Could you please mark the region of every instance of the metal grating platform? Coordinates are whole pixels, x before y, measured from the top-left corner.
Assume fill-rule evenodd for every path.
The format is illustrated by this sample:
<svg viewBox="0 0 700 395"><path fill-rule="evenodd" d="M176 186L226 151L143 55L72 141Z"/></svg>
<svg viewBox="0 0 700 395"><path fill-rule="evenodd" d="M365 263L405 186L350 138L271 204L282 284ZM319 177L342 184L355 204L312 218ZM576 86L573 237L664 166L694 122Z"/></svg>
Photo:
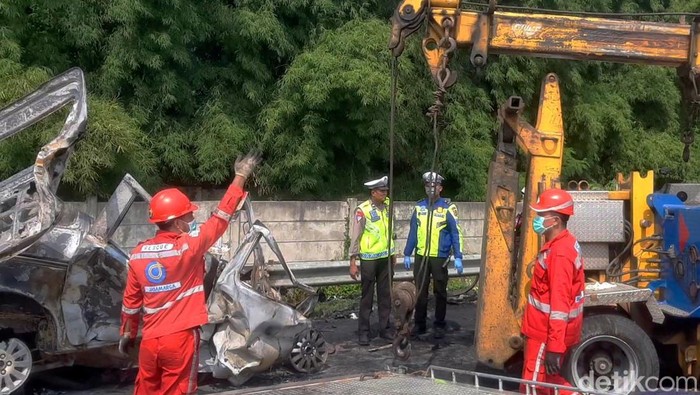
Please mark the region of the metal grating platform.
<svg viewBox="0 0 700 395"><path fill-rule="evenodd" d="M489 394L519 394L517 388L522 384L526 385L526 395L532 394L531 385L535 385L540 389L547 388L556 395L565 391L577 391L584 395L602 395L604 393L545 383L541 383L509 377L435 366L430 366L424 376L385 372L368 375L283 384L277 386L262 388L252 388L220 393L220 395L249 394L282 394L286 395L309 394L409 394L413 395L458 394L466 395ZM505 389L515 387L510 390Z"/></svg>
<svg viewBox="0 0 700 395"><path fill-rule="evenodd" d="M313 394L355 394L359 395L366 394L381 394L385 395L392 394L402 395L406 394L419 395L435 395L436 393L448 395L495 394L502 394L506 392L484 388L476 388L472 386L438 380L433 380L429 378L397 374L378 378L371 377L362 379L358 378L321 382L316 384L300 383L296 385L286 385L271 389L243 392L231 392L230 394L246 393L251 394L279 394L290 395Z"/></svg>

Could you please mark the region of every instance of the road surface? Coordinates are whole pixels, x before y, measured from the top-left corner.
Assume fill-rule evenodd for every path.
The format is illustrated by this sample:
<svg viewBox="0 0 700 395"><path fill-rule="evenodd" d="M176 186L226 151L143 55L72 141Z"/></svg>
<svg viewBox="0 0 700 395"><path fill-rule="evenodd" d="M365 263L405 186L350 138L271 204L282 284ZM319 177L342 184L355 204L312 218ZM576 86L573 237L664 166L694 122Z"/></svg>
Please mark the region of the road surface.
<svg viewBox="0 0 700 395"><path fill-rule="evenodd" d="M388 344L385 340L375 337L369 347L361 347L357 345L357 320L351 318L349 312L342 318L315 320L315 327L322 332L327 341L335 347L335 351L328 357L326 367L319 373L312 375L300 374L281 367L255 377L241 387L236 387L225 381L214 380L205 375L200 377L200 394L212 394L245 388L254 388L300 381L342 377L355 374L372 374L378 372L385 372L390 369L402 369L410 373L425 370L430 364L464 370L474 370L476 366L473 349L475 306L473 300L456 304L449 304L447 316L448 326L445 338L438 340L433 339L431 332L412 342L412 357L406 362L394 360L390 348L371 352L368 350ZM28 394L55 395L84 395L98 393L106 395L124 395L133 393L133 379L136 372L109 372L71 368L36 377L28 388ZM376 321L376 308L371 320ZM431 320L432 309L427 320Z"/></svg>

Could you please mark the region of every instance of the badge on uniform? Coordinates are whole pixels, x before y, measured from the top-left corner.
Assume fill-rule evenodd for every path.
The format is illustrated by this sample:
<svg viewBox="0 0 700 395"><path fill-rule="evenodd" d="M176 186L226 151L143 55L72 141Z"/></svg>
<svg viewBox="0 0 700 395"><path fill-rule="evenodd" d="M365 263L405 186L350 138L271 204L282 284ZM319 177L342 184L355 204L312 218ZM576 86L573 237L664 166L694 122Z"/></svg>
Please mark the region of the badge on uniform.
<svg viewBox="0 0 700 395"><path fill-rule="evenodd" d="M372 210L370 213L370 218L372 222L376 222L376 221L380 220L380 218L376 210Z"/></svg>
<svg viewBox="0 0 700 395"><path fill-rule="evenodd" d="M443 207L438 207L437 209L437 213L441 213L439 214L443 213L444 209Z"/></svg>
<svg viewBox="0 0 700 395"><path fill-rule="evenodd" d="M154 261L149 263L146 267L145 272L146 277L151 283L155 284L159 284L166 280L166 272L165 268L159 261Z"/></svg>

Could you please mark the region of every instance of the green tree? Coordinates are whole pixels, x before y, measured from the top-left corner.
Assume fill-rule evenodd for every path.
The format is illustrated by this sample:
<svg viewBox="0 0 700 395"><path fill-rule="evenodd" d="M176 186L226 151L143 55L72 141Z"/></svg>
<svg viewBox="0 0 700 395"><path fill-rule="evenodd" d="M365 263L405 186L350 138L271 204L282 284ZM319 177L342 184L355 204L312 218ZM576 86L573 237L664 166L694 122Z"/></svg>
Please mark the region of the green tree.
<svg viewBox="0 0 700 395"><path fill-rule="evenodd" d="M148 143L137 122L127 114L115 100L109 100L90 94L88 98L89 115L86 138L78 144L78 149L71 159L63 180L69 187L63 189L68 197L74 198L92 194L97 194L104 197L116 184L126 170L149 182L156 161L148 148ZM6 178L32 164L41 146L47 143L58 134L67 114L64 110L0 143L0 177ZM21 49L13 40L6 38L0 41L0 106L4 106L28 94L53 77L46 69L38 67L25 67L20 63Z"/></svg>
<svg viewBox="0 0 700 395"><path fill-rule="evenodd" d="M280 83L274 99L261 115L269 160L261 176L261 185L271 194L287 191L297 195L309 194L314 197L332 190L336 194L361 192L364 180L388 172L391 88L391 57L386 45L390 30L388 24L376 19L350 21L337 30L326 32L313 49L297 56ZM433 132L425 111L432 103L432 83L418 46L413 44L401 60L399 76L401 84L397 93L396 142L396 198L413 199L421 189L420 174L429 168L432 157ZM490 153L489 130L493 123L486 117L478 117L478 111L491 106L488 101L468 89L456 88L451 93L455 101L474 102L476 107L452 106L446 114L450 127L440 135L444 147L441 164L452 156L467 156L465 160L444 170L458 181L468 174L480 172ZM477 197L485 182L483 177L474 184L473 179L456 183L463 198ZM463 144L455 143L462 138Z"/></svg>
<svg viewBox="0 0 700 395"><path fill-rule="evenodd" d="M255 146L264 149L267 157L254 185L260 197L332 199L363 192L362 181L388 172L391 87L391 58L387 45L390 29L387 21L397 4L385 1L269 0L125 0L103 1L34 0L27 2L9 2L0 9L0 43L3 104L16 99L54 75L76 65L86 71L90 104L88 137L72 160L65 180L76 195L95 193L105 196L126 171L138 174L153 185L224 186L231 178L231 164L237 155ZM533 122L542 78L551 71L560 76L566 135L564 178L587 178L596 185L609 184L617 172L638 169L669 170L664 180L698 180L696 154L690 164L682 163L680 138L684 125L674 70L650 66L537 59L525 56L489 56L487 67L475 71L468 59L469 52L460 47L449 65L459 81L448 90L437 133L440 147L436 169L447 177L446 195L459 200L480 200L485 196L487 170L496 137L496 109L511 95L521 96L526 104L525 116ZM432 165L435 132L426 112L433 103L435 87L420 49L420 32L410 38L408 48L399 60L395 158L395 199L414 199L422 194L419 176ZM503 0L498 4L590 12L694 11L699 1L654 0ZM39 146L53 135L59 116L1 145L0 176L7 176L31 163ZM678 21L670 17L654 17L647 20Z"/></svg>

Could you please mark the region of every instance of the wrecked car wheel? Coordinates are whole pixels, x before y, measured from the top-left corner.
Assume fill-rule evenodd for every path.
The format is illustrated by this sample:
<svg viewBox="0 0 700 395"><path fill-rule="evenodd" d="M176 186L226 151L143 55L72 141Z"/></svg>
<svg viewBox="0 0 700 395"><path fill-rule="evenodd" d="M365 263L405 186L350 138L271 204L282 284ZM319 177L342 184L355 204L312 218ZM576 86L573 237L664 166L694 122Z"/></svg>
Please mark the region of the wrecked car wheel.
<svg viewBox="0 0 700 395"><path fill-rule="evenodd" d="M320 332L310 329L297 335L290 356L290 362L293 368L299 372L304 373L316 373L322 368L326 361L328 355L327 344Z"/></svg>
<svg viewBox="0 0 700 395"><path fill-rule="evenodd" d="M30 375L32 364L32 358L30 349L25 343L16 338L11 338L0 342L0 394L10 394L16 391L22 387Z"/></svg>

